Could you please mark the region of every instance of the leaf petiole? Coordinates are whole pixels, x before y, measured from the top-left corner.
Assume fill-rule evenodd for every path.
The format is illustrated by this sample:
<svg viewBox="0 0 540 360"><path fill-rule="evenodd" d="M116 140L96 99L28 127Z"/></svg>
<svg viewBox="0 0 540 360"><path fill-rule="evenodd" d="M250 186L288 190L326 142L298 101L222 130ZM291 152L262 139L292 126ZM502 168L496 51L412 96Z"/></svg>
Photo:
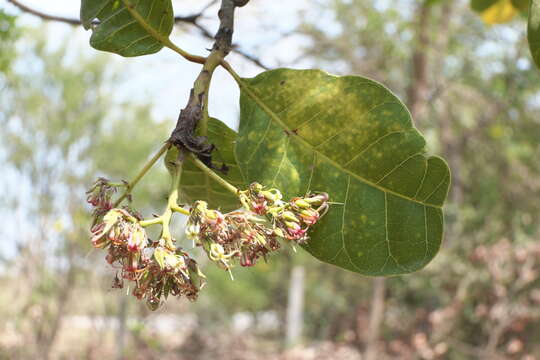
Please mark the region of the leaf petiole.
<svg viewBox="0 0 540 360"><path fill-rule="evenodd" d="M195 55L194 55L182 49L173 43L168 37L164 36L154 29L135 9L135 5L129 0L122 0L123 3L128 11L131 15L139 24L145 30L155 39L165 46L172 50L176 52L187 60L195 63L204 64L207 58Z"/></svg>
<svg viewBox="0 0 540 360"><path fill-rule="evenodd" d="M219 176L218 174L208 167L192 153L189 154L189 155L196 166L200 169L207 175L214 180L227 189L227 190L236 195L238 195L239 191L236 187L231 184L224 179Z"/></svg>

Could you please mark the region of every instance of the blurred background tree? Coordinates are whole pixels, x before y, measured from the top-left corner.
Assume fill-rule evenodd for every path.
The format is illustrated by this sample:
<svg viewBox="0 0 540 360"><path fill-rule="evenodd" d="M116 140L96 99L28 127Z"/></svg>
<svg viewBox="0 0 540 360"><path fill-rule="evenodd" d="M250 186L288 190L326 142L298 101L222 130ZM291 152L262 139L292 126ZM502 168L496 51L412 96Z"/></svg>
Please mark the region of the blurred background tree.
<svg viewBox="0 0 540 360"><path fill-rule="evenodd" d="M105 286L99 276L104 274L101 257L92 253L88 238L89 215L84 193L98 173L108 177L132 176L167 133L166 124L152 119L149 106L130 103L117 104L107 94L108 88L115 79L104 57L84 59L62 47L55 50L47 49L46 39L35 31L24 30L22 36L25 40L12 63L9 72L4 72L0 124L2 128L2 154L8 165L3 165L4 189L15 188L13 184L19 184L19 191L5 191L2 201L3 210L15 224L17 236L7 246L15 251L4 264L10 271L11 278L3 293L2 300L5 319L16 319L16 330L29 332L36 347L24 346L11 356L18 358L49 357L64 315L72 311L90 311L111 315L112 299L102 298L92 305L85 301L92 293L77 294L80 290L97 281L100 287ZM148 209L160 198L165 197L168 186L165 178L157 174L146 181L137 200ZM19 278L25 281L10 281Z"/></svg>
<svg viewBox="0 0 540 360"><path fill-rule="evenodd" d="M0 310L4 320L0 325L0 358L74 358L247 359L422 359L540 359L540 200L540 119L540 74L530 61L523 21L517 17L508 24L488 27L470 10L469 1L404 0L397 9L390 1L347 0L319 0L299 7L299 24L292 32L299 40L298 61L336 73L365 75L385 84L407 102L418 128L425 134L431 149L448 159L453 172L444 248L433 263L417 274L376 281L320 263L299 251L293 256L285 252L247 271L236 269L233 283L221 269L207 267L208 285L197 304L173 303L152 316L118 291L110 292L102 257L90 251L84 193L97 173L115 179L129 178L166 137L174 122L156 120L150 103L117 101L111 94L117 83L130 81L104 56L82 55L68 43L54 50L37 30L17 29L14 18L0 11L0 106L2 185L5 189L21 189L16 193L5 191L0 203L1 212L14 229L2 250ZM295 347L285 348L290 282L294 267L304 267L303 333ZM167 189L167 180L158 171L138 189L134 200L150 214ZM125 347L122 328L130 332ZM249 7L264 7L255 1Z"/></svg>

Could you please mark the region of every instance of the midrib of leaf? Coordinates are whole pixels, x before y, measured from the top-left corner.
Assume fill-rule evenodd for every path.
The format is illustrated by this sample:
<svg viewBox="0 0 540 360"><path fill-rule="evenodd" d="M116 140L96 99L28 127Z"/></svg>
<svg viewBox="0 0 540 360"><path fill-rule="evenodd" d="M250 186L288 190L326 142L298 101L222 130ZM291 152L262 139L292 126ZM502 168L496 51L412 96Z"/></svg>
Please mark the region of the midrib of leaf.
<svg viewBox="0 0 540 360"><path fill-rule="evenodd" d="M316 148L299 136L295 135L290 135L289 138L294 136L294 139L313 151L317 156L321 156L324 160L331 164L340 170L357 179L387 194L388 193L416 203L435 208L443 208L439 206L415 199L383 187L345 168L321 152L316 150ZM235 76L235 79L244 90L247 95L270 116L270 118L290 134L292 134L292 129L283 122L276 113L272 111L248 84L241 78ZM436 188L436 190L448 179L445 176ZM434 190L425 200L428 200L435 192Z"/></svg>
<svg viewBox="0 0 540 360"><path fill-rule="evenodd" d="M169 38L159 33L159 30L157 30L148 23L146 19L141 16L135 9L136 5L129 0L122 0L127 10L131 15L145 31L149 33L152 37L163 45L170 48L175 51L181 54L185 52L176 46ZM153 1L152 9L156 1L156 0Z"/></svg>

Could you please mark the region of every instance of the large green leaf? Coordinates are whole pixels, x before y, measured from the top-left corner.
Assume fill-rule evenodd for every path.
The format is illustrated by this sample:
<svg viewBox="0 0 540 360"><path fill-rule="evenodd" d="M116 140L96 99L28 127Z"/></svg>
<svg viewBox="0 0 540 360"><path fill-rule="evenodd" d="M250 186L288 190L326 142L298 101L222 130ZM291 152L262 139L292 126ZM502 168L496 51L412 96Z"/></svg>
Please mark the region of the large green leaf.
<svg viewBox="0 0 540 360"><path fill-rule="evenodd" d="M540 68L540 0L531 0L531 6L529 11L528 32L528 40L531 52L534 60L538 68Z"/></svg>
<svg viewBox="0 0 540 360"><path fill-rule="evenodd" d="M162 49L164 39L168 39L173 27L174 20L172 0L81 0L81 21L86 29L93 28L93 33L90 40L90 45L99 50L111 52L128 57L137 56L155 53ZM94 19L100 20L98 24L91 26Z"/></svg>
<svg viewBox="0 0 540 360"><path fill-rule="evenodd" d="M202 200L207 201L212 208L218 208L223 211L229 211L240 208L238 197L227 190L214 180L209 177L188 159L185 164L181 181L181 190L182 200L191 203L196 200ZM234 146L237 136L236 132L229 128L219 120L211 118L208 124L208 139L210 143L215 145L216 149L212 155L213 163L217 166L226 165L228 169L227 174L219 174L230 183L239 188L244 188L245 185L234 155Z"/></svg>
<svg viewBox="0 0 540 360"><path fill-rule="evenodd" d="M301 70L279 69L263 73L254 78L241 80L241 124L235 152L245 180L249 182L256 181L279 188L289 197L312 191L325 191L336 204L315 228L305 248L316 257L326 262L367 275L389 275L413 272L425 266L437 253L441 243L443 228L442 207L447 195L450 179L449 168L441 158L424 156L425 140L413 126L410 115L404 105L385 86L368 79L354 76L336 77L317 70Z"/></svg>

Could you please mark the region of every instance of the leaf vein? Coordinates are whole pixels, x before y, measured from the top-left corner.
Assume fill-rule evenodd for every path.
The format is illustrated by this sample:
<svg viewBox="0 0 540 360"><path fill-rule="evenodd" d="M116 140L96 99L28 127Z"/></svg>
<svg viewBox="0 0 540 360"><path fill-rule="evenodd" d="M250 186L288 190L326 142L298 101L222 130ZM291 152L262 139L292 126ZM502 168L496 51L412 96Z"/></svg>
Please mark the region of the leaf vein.
<svg viewBox="0 0 540 360"><path fill-rule="evenodd" d="M443 183L444 184L449 177L447 174L443 179L435 188L424 200L426 203L432 195L433 196L440 187Z"/></svg>
<svg viewBox="0 0 540 360"><path fill-rule="evenodd" d="M276 186L275 182L280 173L284 162L287 156L287 148L289 144L290 140L290 137L287 138L287 139L284 147L282 159L281 158L280 164L277 171L276 172L272 181L272 186Z"/></svg>
<svg viewBox="0 0 540 360"><path fill-rule="evenodd" d="M342 243L343 249L348 259L351 264L356 270L361 272L361 269L353 262L351 257L346 246L345 237L345 227L346 211L349 193L351 180L351 176L349 174L348 178L347 185L344 202L342 220L341 234L342 238Z"/></svg>
<svg viewBox="0 0 540 360"><path fill-rule="evenodd" d="M419 194L419 193L423 186L425 179L427 175L429 164L429 163L426 158L425 161L425 165L424 174L420 183L415 193L414 198L416 199Z"/></svg>
<svg viewBox="0 0 540 360"><path fill-rule="evenodd" d="M396 134L401 134L407 132L405 131L399 130L401 131L393 131L381 136L372 142L363 149L356 155L344 164L344 166L346 166L360 157L368 150L375 145L387 137Z"/></svg>
<svg viewBox="0 0 540 360"><path fill-rule="evenodd" d="M379 184L381 182L395 171L399 169L401 167L408 161L417 156L421 155L423 153L418 152L416 153L411 155L404 160L389 171L384 175L383 175L381 179L376 182L376 184Z"/></svg>

